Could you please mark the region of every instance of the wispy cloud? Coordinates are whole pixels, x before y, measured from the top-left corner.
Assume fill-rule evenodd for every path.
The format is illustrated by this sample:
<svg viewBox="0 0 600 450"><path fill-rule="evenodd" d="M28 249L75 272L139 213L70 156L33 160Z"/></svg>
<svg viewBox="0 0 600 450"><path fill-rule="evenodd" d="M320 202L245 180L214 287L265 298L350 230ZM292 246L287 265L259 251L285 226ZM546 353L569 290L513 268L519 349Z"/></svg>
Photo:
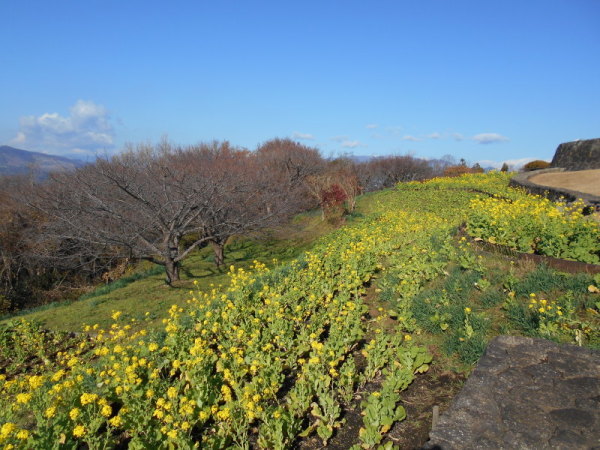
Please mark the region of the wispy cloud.
<svg viewBox="0 0 600 450"><path fill-rule="evenodd" d="M302 140L312 140L314 139L314 135L295 131L295 132L292 133L292 138Z"/></svg>
<svg viewBox="0 0 600 450"><path fill-rule="evenodd" d="M501 161L487 160L483 160L477 161L480 165L480 166L484 168L491 167L496 169L500 169L505 162L511 169L516 170L520 169L524 165L531 161L538 159L539 158L527 157L525 158L513 159Z"/></svg>
<svg viewBox="0 0 600 450"><path fill-rule="evenodd" d="M442 133L436 131L428 134L416 135L404 134L400 140L418 142L423 141L428 139L435 140L448 139L450 136L456 140L462 140L463 136L458 133L450 133L446 132ZM387 129L394 134L400 134L398 133L402 128L400 127L392 127Z"/></svg>
<svg viewBox="0 0 600 450"><path fill-rule="evenodd" d="M481 144L489 144L503 142L510 140L508 138L497 133L482 133L475 135L472 139Z"/></svg>
<svg viewBox="0 0 600 450"><path fill-rule="evenodd" d="M377 124L367 124L366 127L368 129L375 129L379 127L379 125Z"/></svg>
<svg viewBox="0 0 600 450"><path fill-rule="evenodd" d="M363 146L359 141L355 140L349 141L351 140L346 140L341 143L341 146L345 148L354 148L358 147Z"/></svg>
<svg viewBox="0 0 600 450"><path fill-rule="evenodd" d="M329 139L335 142L342 142L346 140L348 140L349 137L346 135L337 135L339 136L334 136Z"/></svg>
<svg viewBox="0 0 600 450"><path fill-rule="evenodd" d="M389 126L385 128L385 130L392 134L399 134L402 132L403 128L402 126Z"/></svg>
<svg viewBox="0 0 600 450"><path fill-rule="evenodd" d="M93 154L99 151L113 149L115 134L110 115L106 108L91 101L79 100L70 109L70 115L64 117L57 113L45 113L39 116L25 116L20 118L19 125L19 131L11 143L25 147L29 150L35 150L48 153L65 154L75 153L82 154Z"/></svg>
<svg viewBox="0 0 600 450"><path fill-rule="evenodd" d="M401 138L401 139L407 141L417 142L422 141L422 139L411 135L406 135Z"/></svg>

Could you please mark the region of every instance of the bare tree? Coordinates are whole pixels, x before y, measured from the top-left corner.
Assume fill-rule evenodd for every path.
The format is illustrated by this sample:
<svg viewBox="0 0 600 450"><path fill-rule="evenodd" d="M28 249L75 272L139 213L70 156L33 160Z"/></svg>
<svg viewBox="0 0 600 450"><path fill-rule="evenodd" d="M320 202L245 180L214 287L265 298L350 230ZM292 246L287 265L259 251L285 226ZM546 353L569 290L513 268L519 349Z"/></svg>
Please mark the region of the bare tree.
<svg viewBox="0 0 600 450"><path fill-rule="evenodd" d="M331 219L337 213L352 212L355 206L356 198L360 191L356 176L352 173L348 167L340 166L333 164L325 172L308 177L306 183L311 194L318 203L322 214L322 221L328 217Z"/></svg>
<svg viewBox="0 0 600 450"><path fill-rule="evenodd" d="M18 304L23 294L30 294L30 291L25 292L25 281L29 276L31 265L26 257L29 245L27 237L30 228L36 224L34 218L27 209L14 198L12 192L20 192L28 188L29 180L24 176L6 176L0 178L0 314L7 311Z"/></svg>
<svg viewBox="0 0 600 450"><path fill-rule="evenodd" d="M317 206L307 186L307 180L326 171L327 162L322 157L317 149L300 144L289 139L275 138L260 145L255 152L262 168L263 177L268 177L274 186L284 190L287 196L287 207L297 211L305 210Z"/></svg>
<svg viewBox="0 0 600 450"><path fill-rule="evenodd" d="M203 218L213 202L220 197L219 186L189 165L189 154L183 149L174 147L165 141L157 146L141 145L111 159L101 159L72 173L54 175L51 182L43 186L39 197L32 205L47 215L50 219L45 228L45 235L62 242L71 242L98 253L147 260L165 267L168 283L178 280L180 263L192 250L215 236L209 235ZM181 246L182 237L192 235L197 237Z"/></svg>
<svg viewBox="0 0 600 450"><path fill-rule="evenodd" d="M77 255L72 255L73 241L59 242L43 237L43 228L49 219L44 214L27 207L26 203L35 195L36 188L33 175L0 177L0 303L4 303L4 309L19 309L45 303L55 298L64 298L79 292L78 288L84 279L95 276L101 271L103 266L77 249Z"/></svg>
<svg viewBox="0 0 600 450"><path fill-rule="evenodd" d="M335 182L343 192L344 194L346 206L346 211L349 213L353 212L356 206L356 197L360 195L363 191L358 176L358 165L352 161L349 157L343 156L330 162L327 171L333 174Z"/></svg>
<svg viewBox="0 0 600 450"><path fill-rule="evenodd" d="M373 191L391 187L400 182L404 182L422 180L433 176L437 173L436 165L429 161L413 157L409 155L402 156L390 156L375 158L358 166L357 170L361 186L366 191Z"/></svg>
<svg viewBox="0 0 600 450"><path fill-rule="evenodd" d="M214 186L218 186L219 195L211 199L209 207L204 211L203 218L208 240L214 251L217 266L224 264L224 249L228 238L234 235L251 233L278 224L297 211L297 202L293 200L294 184L269 171L262 154L247 151L225 152L221 151L208 165L210 171L206 175Z"/></svg>
<svg viewBox="0 0 600 450"><path fill-rule="evenodd" d="M223 264L225 243L230 236L256 230L274 223L286 216L293 209L286 206L288 188L296 183L272 178L264 168L264 155L231 147L226 141L181 148L164 141L157 146L140 145L110 159L102 159L73 173L54 175L51 182L44 186L38 199L33 205L50 217L43 234L59 242L80 245L91 253L116 255L133 259L143 259L164 266L169 284L178 280L181 261L200 245L212 244L217 266Z"/></svg>

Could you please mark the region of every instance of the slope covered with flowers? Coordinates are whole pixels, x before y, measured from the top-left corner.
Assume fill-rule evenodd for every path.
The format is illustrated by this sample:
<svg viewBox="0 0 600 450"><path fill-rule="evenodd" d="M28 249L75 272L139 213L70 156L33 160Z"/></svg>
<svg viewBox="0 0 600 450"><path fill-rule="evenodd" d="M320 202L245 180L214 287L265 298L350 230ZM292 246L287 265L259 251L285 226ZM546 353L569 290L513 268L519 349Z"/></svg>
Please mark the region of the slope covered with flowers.
<svg viewBox="0 0 600 450"><path fill-rule="evenodd" d="M156 448L168 441L187 449L197 443L218 448L236 444L243 447L252 438L262 448L288 447L305 427L305 416L310 412L319 418L314 428L325 442L339 423L342 401L386 367L387 378L410 382L416 370L425 370L430 359L424 350L413 346L400 334L400 339L372 330L366 366L358 370L353 351L369 331L362 299L366 284L381 268L380 259L396 248L412 244L411 251L419 254L425 240L413 237L448 228L445 222L434 216L417 216L394 210L337 232L294 263L271 270L257 263L251 273L231 268L231 283L225 292L191 292L188 308L172 307L163 332L152 336L142 330L129 332L130 325L117 322L108 330L93 330L97 336L62 354L53 370L0 381L1 444L50 448L55 444L84 442L95 448L109 447L126 442L132 448ZM365 440L377 441L384 426L377 422L366 428ZM391 407L396 417L395 400Z"/></svg>
<svg viewBox="0 0 600 450"><path fill-rule="evenodd" d="M512 201L496 198L479 198L472 201L468 224L470 234L489 242L507 246L517 251L544 255L596 264L600 263L600 227L598 223L583 215L584 205L581 201L568 205L562 202L556 203L542 197L522 195Z"/></svg>
<svg viewBox="0 0 600 450"><path fill-rule="evenodd" d="M507 188L508 177L498 173L406 184L373 197L372 213L324 238L318 245L291 264L269 268L257 262L249 272L231 266L229 287L203 292L190 292L186 308L172 306L162 332L149 332L139 323L126 322L117 311L112 318L116 321L107 331L88 326L89 338L82 338L26 371L0 375L0 446L8 448L75 448L84 444L92 448L110 448L127 445L131 448L228 448L290 448L300 436L317 436L325 444L343 423L342 411L352 402L357 391L376 378L380 389L367 395L362 404L364 415L358 443L367 449L377 445L394 422L406 417L400 402L401 393L419 373L427 371L431 358L425 348L413 344L412 332L420 332L411 303L429 281L444 275L449 260L460 260L463 267L477 266L477 261L465 246L453 244L457 226L482 207L475 190L516 198L525 195ZM379 319L370 319L364 295L373 278L393 274L392 293L397 306L397 325L384 331ZM461 306L461 322L470 326L476 315Z"/></svg>

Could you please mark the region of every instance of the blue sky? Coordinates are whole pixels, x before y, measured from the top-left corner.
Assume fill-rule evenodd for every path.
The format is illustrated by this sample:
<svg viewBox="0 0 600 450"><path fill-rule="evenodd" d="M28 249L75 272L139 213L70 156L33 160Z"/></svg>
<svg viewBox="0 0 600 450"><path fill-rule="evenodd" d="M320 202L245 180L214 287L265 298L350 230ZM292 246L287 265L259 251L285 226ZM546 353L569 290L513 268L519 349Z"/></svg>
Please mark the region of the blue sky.
<svg viewBox="0 0 600 450"><path fill-rule="evenodd" d="M600 137L600 2L596 0L494 1L251 1L15 1L1 0L0 43L0 144L70 156L118 152L126 142L156 141L166 134L174 143L189 144L215 139L250 148L273 137L290 137L321 149L326 156L350 152L361 155L412 154L421 157L439 157L448 154L471 161L515 161L536 158L549 160L560 142Z"/></svg>

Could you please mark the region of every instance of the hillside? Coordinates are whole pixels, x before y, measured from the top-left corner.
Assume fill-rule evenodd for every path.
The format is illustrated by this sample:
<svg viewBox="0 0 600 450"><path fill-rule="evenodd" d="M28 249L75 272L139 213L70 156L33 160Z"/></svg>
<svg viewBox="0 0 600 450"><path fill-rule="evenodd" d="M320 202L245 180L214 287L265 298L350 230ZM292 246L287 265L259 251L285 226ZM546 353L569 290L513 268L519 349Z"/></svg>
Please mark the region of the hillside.
<svg viewBox="0 0 600 450"><path fill-rule="evenodd" d="M72 170L83 165L83 162L63 157L35 152L18 149L5 145L0 147L0 175L16 175L27 174L33 171L38 177L43 178L51 172L59 171Z"/></svg>
<svg viewBox="0 0 600 450"><path fill-rule="evenodd" d="M258 261L252 257L252 247L242 240L231 242L227 272L209 273L201 269L202 253L185 267L190 274L181 289L161 288L160 280L149 277L88 300L101 307L79 336L41 330L58 324L58 318L35 313L44 326L28 321L14 321L0 328L0 443L23 448L48 448L59 442L74 447L191 448L196 444L211 448L366 448L419 447L427 440L433 405L446 406L489 342L497 334L532 336L600 348L600 276L584 272L569 275L518 257L520 252L598 264L600 260L600 227L583 214L580 205L561 205L508 188L509 174L491 173L411 183L361 197L356 211L339 230L323 229L309 233L313 239L263 241ZM77 302L63 306L59 315L80 318ZM482 251L481 242L502 246L504 253ZM172 306L156 308L168 289ZM281 251L280 261L270 261L269 252ZM303 223L315 225L316 214ZM153 311L145 314L144 301ZM128 296L116 295L123 288Z"/></svg>

